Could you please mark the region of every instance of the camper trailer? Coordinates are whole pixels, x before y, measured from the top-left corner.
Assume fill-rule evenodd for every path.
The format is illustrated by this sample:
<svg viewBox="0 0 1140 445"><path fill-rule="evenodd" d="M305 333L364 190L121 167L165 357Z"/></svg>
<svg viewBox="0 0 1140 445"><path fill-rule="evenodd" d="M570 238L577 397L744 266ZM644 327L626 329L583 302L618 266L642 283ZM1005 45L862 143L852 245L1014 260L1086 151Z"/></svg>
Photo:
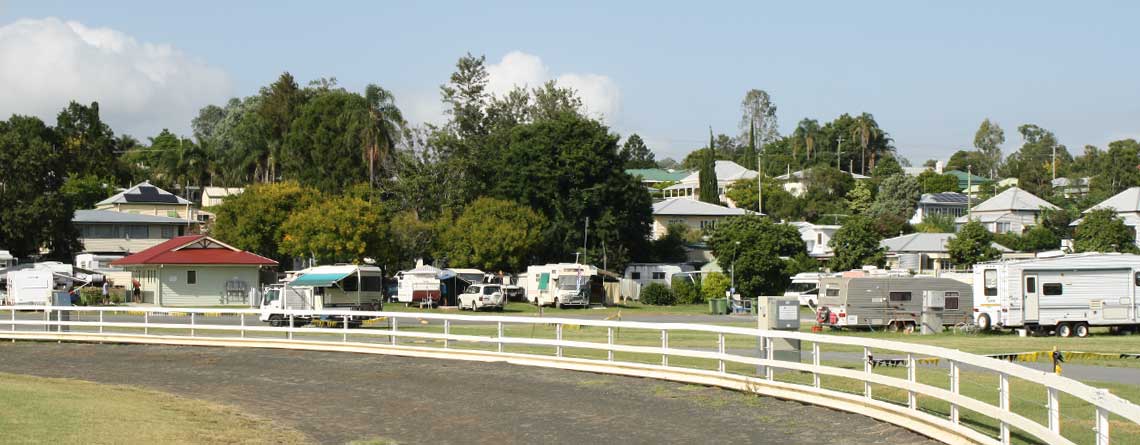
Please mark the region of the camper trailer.
<svg viewBox="0 0 1140 445"><path fill-rule="evenodd" d="M395 276L398 284L396 297L396 301L408 304L426 302L434 306L439 304L441 299L441 292L439 276L442 270L425 264L410 270L398 272Z"/></svg>
<svg viewBox="0 0 1140 445"><path fill-rule="evenodd" d="M797 274L793 276L790 284L784 294L785 297L793 297L798 299L801 306L813 307L817 306L820 280L826 274L809 272Z"/></svg>
<svg viewBox="0 0 1140 445"><path fill-rule="evenodd" d="M526 295L529 302L541 306L553 305L558 307L569 306L589 306L592 292L592 278L598 274L598 268L588 265L569 263L529 266L526 275Z"/></svg>
<svg viewBox="0 0 1140 445"><path fill-rule="evenodd" d="M55 278L51 270L41 269L25 269L7 272L5 305L49 305L52 301L52 295L55 289Z"/></svg>
<svg viewBox="0 0 1140 445"><path fill-rule="evenodd" d="M970 319L973 305L972 290L969 285L953 279L929 277L826 277L820 279L819 307L816 320L822 325L840 328L885 328L909 332L920 326L924 301L934 297L945 301L942 312L943 324L952 326Z"/></svg>
<svg viewBox="0 0 1140 445"><path fill-rule="evenodd" d="M635 281L639 286L643 287L651 283L659 283L671 288L673 277L676 275L695 271L695 268L688 264L645 263L631 263L625 270L624 278Z"/></svg>
<svg viewBox="0 0 1140 445"><path fill-rule="evenodd" d="M303 270L290 275L281 283L269 286L265 292L260 306L262 310L261 320L277 327L285 324L288 318L282 310L313 311L326 311L332 309L342 309L348 311L376 311L382 309L383 290L381 269L375 266L336 265L332 266L317 266ZM294 316L294 324L304 324L311 321L312 316ZM338 318L346 318L356 322L357 318L346 315Z"/></svg>
<svg viewBox="0 0 1140 445"><path fill-rule="evenodd" d="M973 284L977 297L974 304L975 321L980 328L1023 328L1038 334L1054 333L1062 337L1074 336L1083 337L1088 336L1090 326L1107 326L1118 332L1136 332L1140 326L1140 307L1137 303L1137 289L1140 285L1140 255L1088 253L1052 257L982 263L975 265Z"/></svg>

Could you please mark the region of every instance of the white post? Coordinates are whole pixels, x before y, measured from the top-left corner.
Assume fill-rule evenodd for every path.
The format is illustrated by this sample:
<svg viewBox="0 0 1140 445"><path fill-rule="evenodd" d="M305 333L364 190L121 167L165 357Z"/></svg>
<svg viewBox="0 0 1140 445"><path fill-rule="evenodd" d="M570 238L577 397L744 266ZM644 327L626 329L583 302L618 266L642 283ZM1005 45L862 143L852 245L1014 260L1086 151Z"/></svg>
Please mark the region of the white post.
<svg viewBox="0 0 1140 445"><path fill-rule="evenodd" d="M149 335L149 312L144 312L144 335Z"/></svg>
<svg viewBox="0 0 1140 445"><path fill-rule="evenodd" d="M999 408L1004 411L1008 412L1010 409L1010 402L1009 383L1008 376L1003 373L999 373ZM1011 440L1010 433L1010 429L1009 424L1002 419L1000 419L1000 439L1003 445L1009 445Z"/></svg>
<svg viewBox="0 0 1140 445"><path fill-rule="evenodd" d="M813 342L812 345L813 365L817 368L820 367L821 359L820 347L818 342ZM813 370L813 385L816 389L821 387L821 379L818 370Z"/></svg>
<svg viewBox="0 0 1140 445"><path fill-rule="evenodd" d="M347 315L342 316L343 331L342 338L342 342L347 343L347 338L349 326L350 317Z"/></svg>
<svg viewBox="0 0 1140 445"><path fill-rule="evenodd" d="M769 362L769 366L765 366L765 375L766 379L770 381L774 379L774 368L771 364L772 361L774 361L774 339L770 337L765 337L766 358Z"/></svg>
<svg viewBox="0 0 1140 445"><path fill-rule="evenodd" d="M873 367L871 359L872 355L872 350L868 347L864 347L864 370L866 374L873 374ZM873 399L872 391L872 387L869 380L864 380L864 395L866 399Z"/></svg>
<svg viewBox="0 0 1140 445"><path fill-rule="evenodd" d="M293 333L295 324L294 321L294 315L290 312L289 314L287 330L287 335L289 340L293 340Z"/></svg>
<svg viewBox="0 0 1140 445"><path fill-rule="evenodd" d="M99 332L101 335L104 331L104 325L103 327L104 319L104 311L99 311Z"/></svg>
<svg viewBox="0 0 1140 445"><path fill-rule="evenodd" d="M563 336L563 327L562 323L556 323L556 343L557 341L556 350L556 357L563 357L563 349L561 344Z"/></svg>
<svg viewBox="0 0 1140 445"><path fill-rule="evenodd" d="M190 314L191 328L190 332L192 337L196 336L195 335L195 328L194 330L195 322L195 313L191 312Z"/></svg>
<svg viewBox="0 0 1140 445"><path fill-rule="evenodd" d="M958 395L960 390L959 386L960 380L959 366L956 361L949 361L950 371L950 391L956 396ZM950 406L950 420L955 425L959 423L959 409L957 404L951 403Z"/></svg>
<svg viewBox="0 0 1140 445"><path fill-rule="evenodd" d="M668 366L668 356L667 352L668 348L668 330L661 330L662 360L662 366Z"/></svg>
<svg viewBox="0 0 1140 445"><path fill-rule="evenodd" d="M393 346L397 345L397 336L395 335L398 329L398 319L394 318L390 318L390 323L392 334L390 337L390 342Z"/></svg>
<svg viewBox="0 0 1140 445"><path fill-rule="evenodd" d="M1047 390L1048 428L1055 433L1060 434L1060 422L1059 399L1059 395L1057 389L1050 387Z"/></svg>
<svg viewBox="0 0 1140 445"><path fill-rule="evenodd" d="M722 373L726 373L726 368L725 363L723 359L726 349L725 344L725 338L723 333L718 333L718 352L722 357L718 359L718 371Z"/></svg>
<svg viewBox="0 0 1140 445"><path fill-rule="evenodd" d="M1095 430L1097 439L1096 442L1097 445L1110 445L1110 433L1109 414L1107 410L1098 406L1096 409L1096 413Z"/></svg>
<svg viewBox="0 0 1140 445"><path fill-rule="evenodd" d="M907 355L908 377L909 382L912 384L916 383L916 362L912 354L908 353ZM912 390L908 390L908 407L912 410L917 410L917 398L916 393Z"/></svg>
<svg viewBox="0 0 1140 445"><path fill-rule="evenodd" d="M612 362L614 359L614 352L613 348L614 342L614 332L613 327L607 327L607 346L608 344L607 353L607 360Z"/></svg>
<svg viewBox="0 0 1140 445"><path fill-rule="evenodd" d="M241 338L245 338L245 314L241 312L240 317L240 334Z"/></svg>
<svg viewBox="0 0 1140 445"><path fill-rule="evenodd" d="M503 338L503 324L501 321L497 323L497 349L500 353L504 352L504 345L502 340Z"/></svg>
<svg viewBox="0 0 1140 445"><path fill-rule="evenodd" d="M450 341L449 337L450 335L450 320L444 319L444 336L445 334L444 342L444 346L443 344L444 349L449 349Z"/></svg>

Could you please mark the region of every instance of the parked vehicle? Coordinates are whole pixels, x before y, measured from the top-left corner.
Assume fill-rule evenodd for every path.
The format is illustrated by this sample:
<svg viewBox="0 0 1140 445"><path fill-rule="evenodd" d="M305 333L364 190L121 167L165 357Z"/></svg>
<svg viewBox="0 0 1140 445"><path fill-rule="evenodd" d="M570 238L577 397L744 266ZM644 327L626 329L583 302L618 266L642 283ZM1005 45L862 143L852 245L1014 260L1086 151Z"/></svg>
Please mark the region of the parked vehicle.
<svg viewBox="0 0 1140 445"><path fill-rule="evenodd" d="M55 278L51 270L41 269L24 269L7 272L6 295L4 303L8 305L50 305L52 301L52 295L55 289Z"/></svg>
<svg viewBox="0 0 1140 445"><path fill-rule="evenodd" d="M953 279L929 277L826 277L820 279L819 307L816 320L822 325L840 328L885 328L910 332L920 325L924 298L928 294L944 297L945 303L942 315L944 325L952 326L970 320L973 303L973 292L969 285Z"/></svg>
<svg viewBox="0 0 1140 445"><path fill-rule="evenodd" d="M431 266L423 265L410 270L399 272L395 275L398 285L396 301L410 305L414 303L425 303L435 306L439 305L442 297L439 276L441 270Z"/></svg>
<svg viewBox="0 0 1140 445"><path fill-rule="evenodd" d="M281 283L269 286L264 293L260 306L262 311L260 320L274 326L287 325L289 318L283 310L312 311L335 309L345 309L345 315L326 317L352 323L361 321L365 318L351 314L352 311L377 311L382 309L383 291L382 269L374 266L335 265L333 266L318 266L299 271ZM293 320L294 325L302 325L313 321L310 315L294 315Z"/></svg>
<svg viewBox="0 0 1140 445"><path fill-rule="evenodd" d="M1131 254L1103 253L1087 253L1052 257L980 263L974 266L974 290L978 297L974 303L975 321L980 328L1024 328L1036 334L1054 333L1061 337L1087 337L1091 326L1107 326L1118 332L1134 333L1140 330L1140 307L1137 300L1140 283L1140 256Z"/></svg>
<svg viewBox="0 0 1140 445"><path fill-rule="evenodd" d="M630 263L625 270L624 278L629 279L637 283L641 286L645 286L652 283L659 283L671 288L673 279L675 275L696 271L690 264L647 263Z"/></svg>
<svg viewBox="0 0 1140 445"><path fill-rule="evenodd" d="M589 305L592 277L598 274L597 268L587 265L572 263L563 263L528 267L526 287L527 298L531 303L542 306L554 306L558 307L573 306L580 306L584 307Z"/></svg>
<svg viewBox="0 0 1140 445"><path fill-rule="evenodd" d="M481 309L490 309L502 311L506 303L506 297L502 290L502 286L498 284L474 284L467 287L464 293L459 295L458 300L459 309L468 309L474 311Z"/></svg>
<svg viewBox="0 0 1140 445"><path fill-rule="evenodd" d="M815 307L818 302L819 285L821 277L826 274L806 272L808 273L799 273L792 277L792 280L784 294L785 297L794 297L798 299L801 306Z"/></svg>

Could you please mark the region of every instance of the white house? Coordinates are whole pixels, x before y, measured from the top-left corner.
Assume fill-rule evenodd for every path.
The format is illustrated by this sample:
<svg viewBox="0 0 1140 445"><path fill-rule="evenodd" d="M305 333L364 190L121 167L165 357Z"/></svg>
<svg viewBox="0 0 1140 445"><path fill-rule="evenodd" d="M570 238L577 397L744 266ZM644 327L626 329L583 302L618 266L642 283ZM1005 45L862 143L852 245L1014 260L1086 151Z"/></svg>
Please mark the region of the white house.
<svg viewBox="0 0 1140 445"><path fill-rule="evenodd" d="M775 179L783 182L785 190L794 196L800 197L806 192L809 180L810 172L804 170L800 170L775 177ZM843 172L850 175L854 180L861 180L870 179L868 176L847 172Z"/></svg>
<svg viewBox="0 0 1140 445"><path fill-rule="evenodd" d="M0 269L11 267L16 264L16 258L12 256L8 250L0 250Z"/></svg>
<svg viewBox="0 0 1140 445"><path fill-rule="evenodd" d="M277 267L276 261L232 247L212 238L202 235L188 235L174 238L137 253L111 262L110 266L123 268L131 272L132 279L140 282L143 302L164 306L179 306L250 305L250 289L259 289L261 285L260 277L263 269Z"/></svg>
<svg viewBox="0 0 1140 445"><path fill-rule="evenodd" d="M733 183L741 179L750 180L755 180L759 174L755 171L750 170L731 161L719 160L714 162L718 185L718 195L720 200L727 203L734 208L736 204L727 199L726 192L728 187ZM698 200L700 189L700 179L699 170L689 174L679 181L679 183L664 189L665 198L686 198L692 200Z"/></svg>
<svg viewBox="0 0 1140 445"><path fill-rule="evenodd" d="M930 193L922 194L918 202L915 213L909 222L912 224L918 224L928 217L933 216L942 216L951 218L953 220L967 213L968 199L965 194L953 192L945 192L943 193Z"/></svg>
<svg viewBox="0 0 1140 445"><path fill-rule="evenodd" d="M1043 209L1057 211L1058 207L1018 187L1011 187L974 207L967 214L956 219L955 223L959 228L971 220L978 221L993 233L1022 233L1029 227L1036 225L1038 216Z"/></svg>
<svg viewBox="0 0 1140 445"><path fill-rule="evenodd" d="M794 226L799 230L801 237L805 243L808 256L815 258L829 258L834 255L834 251L830 245L830 240L841 226L837 225L826 225L814 224L807 222L790 222L789 224Z"/></svg>
<svg viewBox="0 0 1140 445"><path fill-rule="evenodd" d="M79 240L83 246L83 252L125 255L139 252L179 236L187 235L191 225L185 220L179 218L129 212L121 212L109 210L76 210L72 221L79 233Z"/></svg>
<svg viewBox="0 0 1140 445"><path fill-rule="evenodd" d="M949 233L914 233L882 240L880 244L886 251L886 263L889 269L893 270L908 271L920 274L932 273L937 274L943 271L956 270L961 269L951 262L948 250L948 244L955 236ZM992 246L1004 254L1013 251L994 242Z"/></svg>
<svg viewBox="0 0 1140 445"><path fill-rule="evenodd" d="M1090 208L1081 213L1086 215L1094 210L1107 209L1113 210L1119 218L1123 219L1124 224L1135 229L1140 226L1140 187L1132 187L1121 192ZM1077 226L1084 218L1072 222L1070 226ZM1137 235L1136 242L1140 246L1140 235Z"/></svg>
<svg viewBox="0 0 1140 445"><path fill-rule="evenodd" d="M653 223L651 235L652 239L658 239L666 235L668 226L672 224L682 224L694 230L712 229L723 219L733 216L746 215L746 211L742 209L726 207L693 199L679 197L666 199L653 204Z"/></svg>
<svg viewBox="0 0 1140 445"><path fill-rule="evenodd" d="M203 188L201 199L201 208L210 207L220 205L226 197L232 196L240 194L244 191L244 188L238 187L215 187L209 186Z"/></svg>

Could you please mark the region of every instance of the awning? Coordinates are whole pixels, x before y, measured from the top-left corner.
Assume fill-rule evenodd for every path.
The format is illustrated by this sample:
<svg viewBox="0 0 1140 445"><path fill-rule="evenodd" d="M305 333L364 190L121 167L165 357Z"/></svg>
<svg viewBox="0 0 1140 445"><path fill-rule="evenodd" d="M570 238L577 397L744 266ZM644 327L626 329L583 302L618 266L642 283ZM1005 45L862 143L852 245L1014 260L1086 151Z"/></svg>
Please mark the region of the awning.
<svg viewBox="0 0 1140 445"><path fill-rule="evenodd" d="M307 273L293 280L289 285L294 286L328 287L340 280L353 274L353 271L339 273Z"/></svg>

